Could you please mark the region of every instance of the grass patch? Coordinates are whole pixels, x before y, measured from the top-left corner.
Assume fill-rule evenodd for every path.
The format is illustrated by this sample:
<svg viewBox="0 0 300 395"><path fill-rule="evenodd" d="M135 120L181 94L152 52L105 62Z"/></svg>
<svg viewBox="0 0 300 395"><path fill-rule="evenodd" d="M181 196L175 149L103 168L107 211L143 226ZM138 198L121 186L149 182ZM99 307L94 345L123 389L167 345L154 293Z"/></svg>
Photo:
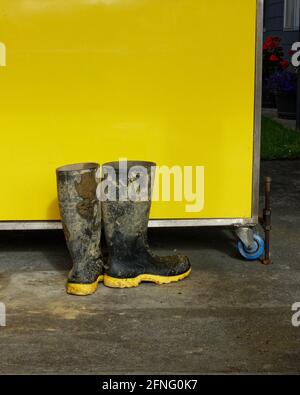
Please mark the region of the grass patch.
<svg viewBox="0 0 300 395"><path fill-rule="evenodd" d="M263 116L262 119L262 139L261 141L262 145L261 154L263 160L288 159L300 159L300 133L294 130L285 127L275 121Z"/></svg>

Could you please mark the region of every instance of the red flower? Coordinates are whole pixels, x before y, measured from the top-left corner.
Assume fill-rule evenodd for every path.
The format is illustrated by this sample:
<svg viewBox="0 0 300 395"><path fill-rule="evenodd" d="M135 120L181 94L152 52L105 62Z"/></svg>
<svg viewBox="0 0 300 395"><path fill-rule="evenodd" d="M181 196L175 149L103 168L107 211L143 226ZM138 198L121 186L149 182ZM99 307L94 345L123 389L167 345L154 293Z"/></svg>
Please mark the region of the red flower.
<svg viewBox="0 0 300 395"><path fill-rule="evenodd" d="M266 40L263 46L263 49L266 50L270 49L272 47L273 43L273 37L269 36Z"/></svg>
<svg viewBox="0 0 300 395"><path fill-rule="evenodd" d="M281 65L283 69L287 69L289 66L289 62L285 60L285 61L280 62Z"/></svg>
<svg viewBox="0 0 300 395"><path fill-rule="evenodd" d="M275 62L279 61L279 58L275 55L271 55L270 60L270 61Z"/></svg>
<svg viewBox="0 0 300 395"><path fill-rule="evenodd" d="M295 50L294 52L291 48L288 52L289 57L290 56L293 56L295 52Z"/></svg>
<svg viewBox="0 0 300 395"><path fill-rule="evenodd" d="M281 40L279 37L273 37L272 41L273 41L271 45L271 48L275 49L279 47Z"/></svg>
<svg viewBox="0 0 300 395"><path fill-rule="evenodd" d="M263 48L265 51L271 49L275 49L279 47L281 40L279 37L275 37L269 36L266 40L263 45Z"/></svg>
<svg viewBox="0 0 300 395"><path fill-rule="evenodd" d="M273 38L274 37L270 36L266 39L265 43L267 46L271 46L273 43Z"/></svg>

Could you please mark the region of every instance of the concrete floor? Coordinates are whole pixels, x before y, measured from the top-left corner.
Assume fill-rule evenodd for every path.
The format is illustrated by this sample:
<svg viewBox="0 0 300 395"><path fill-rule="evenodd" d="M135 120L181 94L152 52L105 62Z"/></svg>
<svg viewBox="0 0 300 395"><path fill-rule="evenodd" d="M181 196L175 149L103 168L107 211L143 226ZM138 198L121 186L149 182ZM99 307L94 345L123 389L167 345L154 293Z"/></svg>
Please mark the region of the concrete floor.
<svg viewBox="0 0 300 395"><path fill-rule="evenodd" d="M290 162L271 162L263 164L263 174L274 176L273 209L274 213L273 250L274 265L265 267L258 263L248 263L241 260L236 252L234 235L227 229L194 229L154 230L150 231L151 243L157 252L164 253L176 249L189 255L193 264L193 275L184 282L160 287L148 284L130 290L113 290L100 286L96 294L86 299L65 295L64 286L69 264L69 258L60 232L0 233L0 301L5 303L7 308L7 327L0 327L0 374L42 373L93 374L118 373L269 373L300 373L300 328L294 328L291 324L291 305L300 300L300 161Z"/></svg>

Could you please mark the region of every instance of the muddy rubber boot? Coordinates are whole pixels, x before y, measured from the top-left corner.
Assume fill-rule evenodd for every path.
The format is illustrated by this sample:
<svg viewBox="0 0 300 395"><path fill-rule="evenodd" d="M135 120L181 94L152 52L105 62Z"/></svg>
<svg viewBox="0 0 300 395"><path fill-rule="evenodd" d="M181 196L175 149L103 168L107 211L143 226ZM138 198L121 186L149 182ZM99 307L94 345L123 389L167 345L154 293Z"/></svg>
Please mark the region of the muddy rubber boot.
<svg viewBox="0 0 300 395"><path fill-rule="evenodd" d="M104 230L109 253L109 257L104 276L104 285L114 288L125 288L136 287L142 282L152 282L158 284L165 284L185 279L191 272L191 266L188 257L179 255L164 257L155 256L151 251L148 244L147 232L151 201L151 182L154 178L155 164L147 162L114 162L103 165L102 170L102 207ZM124 187L128 186L128 194L131 200L124 201ZM127 170L122 169L125 163L129 166ZM117 191L114 193L114 186Z"/></svg>
<svg viewBox="0 0 300 395"><path fill-rule="evenodd" d="M103 281L103 263L100 245L101 233L101 205L99 200L100 190L100 165L92 163L84 163L66 166L57 169L57 185L59 204L63 228L67 244L73 263L73 267L69 275L67 285L67 291L69 294L86 296L94 293L97 289L99 281Z"/></svg>

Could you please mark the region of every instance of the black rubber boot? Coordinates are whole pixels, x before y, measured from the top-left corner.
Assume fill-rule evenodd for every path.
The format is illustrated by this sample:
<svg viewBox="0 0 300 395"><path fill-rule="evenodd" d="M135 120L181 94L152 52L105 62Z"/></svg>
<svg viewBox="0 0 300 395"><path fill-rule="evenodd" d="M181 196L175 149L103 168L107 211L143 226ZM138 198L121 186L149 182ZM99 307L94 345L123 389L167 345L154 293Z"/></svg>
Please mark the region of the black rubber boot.
<svg viewBox="0 0 300 395"><path fill-rule="evenodd" d="M191 271L191 266L187 257L179 255L164 257L155 256L149 248L147 236L148 222L151 203L151 173L153 181L154 176L155 164L147 162L127 162L128 170L121 176L123 164L117 162L103 164L102 173L103 179L102 196L106 196L107 200L102 201L103 222L105 234L109 252L109 257L104 276L104 285L115 288L126 288L138 286L142 281L163 284L179 281L187 277ZM144 191L138 196L134 196L135 201L124 201L123 188L127 183L129 191ZM139 173L137 166L146 169L146 177ZM116 172L116 177L109 176L113 168ZM113 187L116 187L116 197L113 193ZM142 184L142 188L137 185L137 181ZM112 201L115 196L117 201Z"/></svg>
<svg viewBox="0 0 300 395"><path fill-rule="evenodd" d="M99 282L103 280L103 264L100 246L101 232L101 205L99 200L100 188L100 165L92 163L84 163L66 166L57 169L57 184L60 212L65 236L68 248L70 252L73 263L73 267L69 275L67 285L67 292L74 295L88 295L95 292Z"/></svg>

